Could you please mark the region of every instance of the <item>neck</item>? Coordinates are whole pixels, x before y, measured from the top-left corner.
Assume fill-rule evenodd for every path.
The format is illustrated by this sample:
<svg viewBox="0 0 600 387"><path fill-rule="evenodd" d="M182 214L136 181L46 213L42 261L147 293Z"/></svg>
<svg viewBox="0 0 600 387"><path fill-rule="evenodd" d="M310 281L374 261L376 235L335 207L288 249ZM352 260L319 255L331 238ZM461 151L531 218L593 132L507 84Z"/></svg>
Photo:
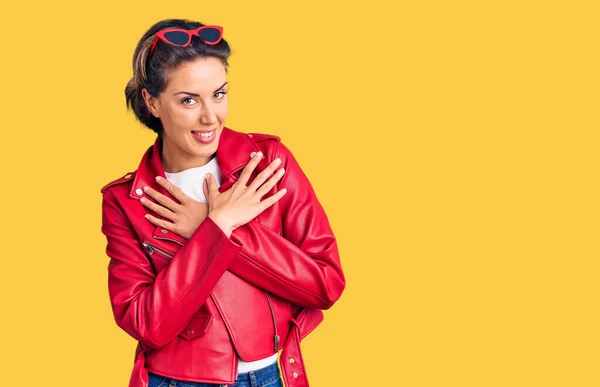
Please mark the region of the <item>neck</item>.
<svg viewBox="0 0 600 387"><path fill-rule="evenodd" d="M205 165L213 159L215 155L203 156L193 155L183 151L175 146L170 144L167 140L166 144L163 138L161 153L161 161L165 172L172 173L177 173L188 169Z"/></svg>

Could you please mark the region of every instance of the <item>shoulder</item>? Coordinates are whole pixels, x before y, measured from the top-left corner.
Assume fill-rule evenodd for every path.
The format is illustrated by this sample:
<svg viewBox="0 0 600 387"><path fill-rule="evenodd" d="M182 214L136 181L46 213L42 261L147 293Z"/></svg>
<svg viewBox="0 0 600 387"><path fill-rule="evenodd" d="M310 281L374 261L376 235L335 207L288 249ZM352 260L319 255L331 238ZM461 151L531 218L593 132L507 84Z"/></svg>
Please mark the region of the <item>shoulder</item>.
<svg viewBox="0 0 600 387"><path fill-rule="evenodd" d="M255 142L262 142L271 140L273 141L280 142L281 138L278 136L272 134L264 133L247 133L248 136Z"/></svg>
<svg viewBox="0 0 600 387"><path fill-rule="evenodd" d="M248 136L255 145L261 151L266 155L268 160L274 159L279 152L279 149L282 144L281 137L273 134L265 133L260 133L254 132L252 133L247 133Z"/></svg>
<svg viewBox="0 0 600 387"><path fill-rule="evenodd" d="M295 157L290 148L282 141L281 137L272 134L262 133L247 133L247 134L255 144L258 149L262 151L265 155L268 163L276 158L280 158L282 162L282 166L286 166L286 169L292 168L296 169L300 167L298 161Z"/></svg>
<svg viewBox="0 0 600 387"><path fill-rule="evenodd" d="M122 176L109 182L101 188L101 193L103 193L109 189L110 188L114 186L120 185L128 182L133 181L133 177L135 176L136 171L132 171L134 172L129 172Z"/></svg>

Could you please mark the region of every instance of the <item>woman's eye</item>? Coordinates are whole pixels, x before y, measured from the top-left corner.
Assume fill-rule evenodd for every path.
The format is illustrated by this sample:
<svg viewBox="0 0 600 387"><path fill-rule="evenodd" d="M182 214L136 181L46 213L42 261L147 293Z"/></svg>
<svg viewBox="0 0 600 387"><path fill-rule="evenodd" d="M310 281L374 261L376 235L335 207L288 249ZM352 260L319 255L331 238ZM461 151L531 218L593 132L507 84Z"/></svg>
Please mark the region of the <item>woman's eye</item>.
<svg viewBox="0 0 600 387"><path fill-rule="evenodd" d="M215 96L215 98L219 100L219 99L223 99L226 93L225 91L220 91L216 92L214 96Z"/></svg>
<svg viewBox="0 0 600 387"><path fill-rule="evenodd" d="M190 100L195 102L196 101L192 98L189 97L182 99L182 103L185 105L193 105L193 103L186 103L186 101Z"/></svg>

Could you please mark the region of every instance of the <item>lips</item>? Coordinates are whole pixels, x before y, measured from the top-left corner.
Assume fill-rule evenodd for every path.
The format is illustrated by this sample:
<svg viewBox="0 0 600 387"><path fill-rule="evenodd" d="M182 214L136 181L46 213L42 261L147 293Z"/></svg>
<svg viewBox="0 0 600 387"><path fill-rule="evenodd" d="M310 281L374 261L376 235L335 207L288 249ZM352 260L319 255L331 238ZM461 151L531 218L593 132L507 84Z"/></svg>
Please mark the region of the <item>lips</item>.
<svg viewBox="0 0 600 387"><path fill-rule="evenodd" d="M191 132L194 138L200 142L206 144L212 142L216 136L216 129L214 129L210 131L193 131Z"/></svg>

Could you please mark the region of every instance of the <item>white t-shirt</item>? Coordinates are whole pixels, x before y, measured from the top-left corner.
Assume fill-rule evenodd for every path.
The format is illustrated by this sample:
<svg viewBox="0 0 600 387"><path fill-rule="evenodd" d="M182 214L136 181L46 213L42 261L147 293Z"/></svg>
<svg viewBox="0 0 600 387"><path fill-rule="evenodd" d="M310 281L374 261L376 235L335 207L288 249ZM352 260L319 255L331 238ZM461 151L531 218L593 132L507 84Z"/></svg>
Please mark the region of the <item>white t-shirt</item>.
<svg viewBox="0 0 600 387"><path fill-rule="evenodd" d="M218 165L217 158L215 155L208 163L202 166L187 169L177 173L171 173L165 172L166 179L178 187L188 196L197 201L205 203L207 200L203 191L203 185L206 173L211 173L215 179L219 188L221 184L221 174ZM238 373L244 373L262 368L277 362L277 352L269 357L250 362L245 362L238 357Z"/></svg>
<svg viewBox="0 0 600 387"><path fill-rule="evenodd" d="M221 177L220 171L218 167L216 155L206 164L202 166L187 169L180 172L174 173L165 172L166 178L172 183L178 187L188 196L196 200L197 201L205 203L207 200L204 194L203 185L206 173L211 173L216 180L219 187L220 187Z"/></svg>

